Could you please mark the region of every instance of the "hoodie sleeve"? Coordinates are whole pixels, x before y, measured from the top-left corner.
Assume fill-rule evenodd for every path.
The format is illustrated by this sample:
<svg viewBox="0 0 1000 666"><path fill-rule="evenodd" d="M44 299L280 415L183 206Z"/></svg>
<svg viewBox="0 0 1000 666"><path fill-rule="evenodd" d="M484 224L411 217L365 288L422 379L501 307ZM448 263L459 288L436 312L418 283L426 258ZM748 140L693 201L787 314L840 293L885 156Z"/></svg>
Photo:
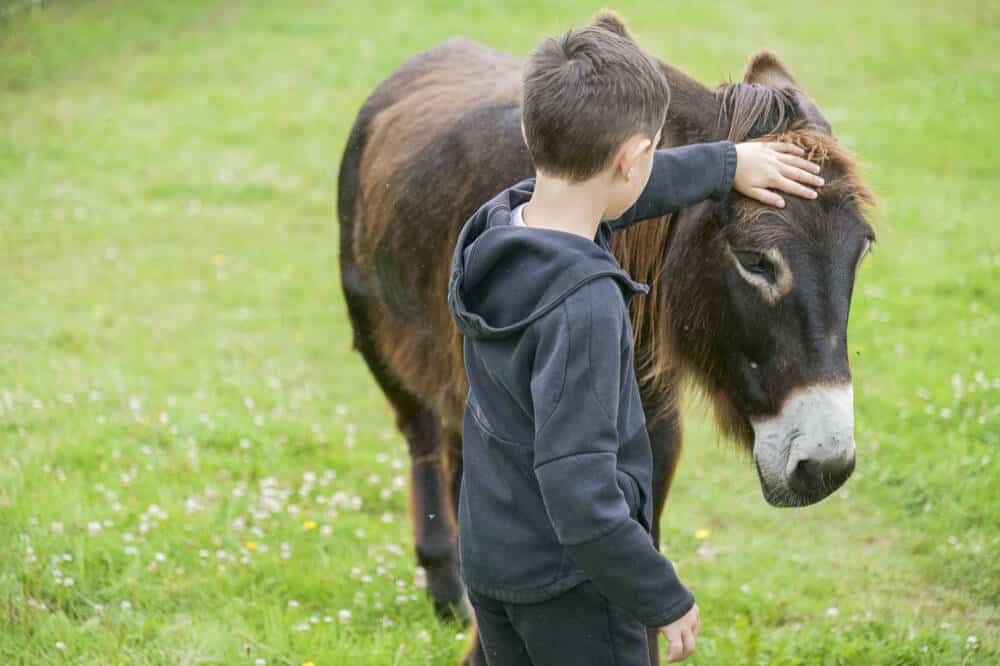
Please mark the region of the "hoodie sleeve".
<svg viewBox="0 0 1000 666"><path fill-rule="evenodd" d="M731 190L737 162L735 143L728 141L695 144L655 151L649 180L636 202L623 215L608 224L612 231L618 231L641 221L659 217L699 202L709 197L718 199Z"/></svg>
<svg viewBox="0 0 1000 666"><path fill-rule="evenodd" d="M692 594L679 580L670 561L659 552L645 528L630 515L629 506L617 481L618 405L622 387L621 354L626 310L619 288L612 279L596 279L582 286L540 322L539 338L530 385L536 420L534 468L548 515L559 540L604 595L651 627L669 624L687 612L695 602Z"/></svg>

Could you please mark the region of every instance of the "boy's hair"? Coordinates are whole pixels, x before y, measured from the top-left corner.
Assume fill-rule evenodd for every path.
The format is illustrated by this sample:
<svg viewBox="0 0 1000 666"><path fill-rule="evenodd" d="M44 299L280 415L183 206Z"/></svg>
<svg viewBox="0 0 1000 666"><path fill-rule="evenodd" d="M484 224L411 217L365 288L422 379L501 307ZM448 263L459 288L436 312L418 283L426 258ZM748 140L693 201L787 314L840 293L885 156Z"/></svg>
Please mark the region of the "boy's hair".
<svg viewBox="0 0 1000 666"><path fill-rule="evenodd" d="M521 107L528 149L536 169L575 182L590 178L605 169L623 142L638 132L653 139L664 123L670 98L669 86L661 68L633 39L622 21L614 13L605 10L597 15L590 25L578 30L571 30L557 38L547 38L532 52L523 70L523 95Z"/></svg>

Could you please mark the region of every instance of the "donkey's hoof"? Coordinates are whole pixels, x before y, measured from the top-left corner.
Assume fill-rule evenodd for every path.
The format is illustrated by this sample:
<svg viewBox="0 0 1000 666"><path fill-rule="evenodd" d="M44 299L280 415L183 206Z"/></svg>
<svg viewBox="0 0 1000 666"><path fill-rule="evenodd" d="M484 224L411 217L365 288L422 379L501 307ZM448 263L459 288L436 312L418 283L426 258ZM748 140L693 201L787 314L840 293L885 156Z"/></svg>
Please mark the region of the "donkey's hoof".
<svg viewBox="0 0 1000 666"><path fill-rule="evenodd" d="M468 625L472 620L474 616L473 610L466 594L464 590L458 600L435 601L435 611L439 618L450 620L456 620L464 625Z"/></svg>

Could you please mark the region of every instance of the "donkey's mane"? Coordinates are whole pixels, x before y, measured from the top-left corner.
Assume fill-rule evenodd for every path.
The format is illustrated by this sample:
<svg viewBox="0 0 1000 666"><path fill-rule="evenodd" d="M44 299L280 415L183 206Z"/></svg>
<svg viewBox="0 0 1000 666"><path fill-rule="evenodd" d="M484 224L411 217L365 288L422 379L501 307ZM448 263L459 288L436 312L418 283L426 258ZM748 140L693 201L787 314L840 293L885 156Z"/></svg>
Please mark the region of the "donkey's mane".
<svg viewBox="0 0 1000 666"><path fill-rule="evenodd" d="M726 139L736 142L783 132L790 129L797 119L799 111L795 101L796 90L792 88L775 88L753 83L727 83L719 86L714 93L720 103L719 107L718 128L728 127Z"/></svg>
<svg viewBox="0 0 1000 666"><path fill-rule="evenodd" d="M875 197L861 177L857 161L828 134L804 116L796 100L797 89L791 87L777 88L751 83L727 83L719 86L714 92L720 103L719 128L730 141L762 140L792 143L804 149L808 160L830 167L823 193L856 206L866 214L875 207ZM681 370L671 350L669 326L664 325L668 312L666 293L659 283L664 264L673 215L668 215L659 222L636 225L618 234L612 239L612 248L626 270L636 279L650 285L649 295L636 295L631 315L635 342L637 375L640 385L668 399L662 401L663 412L672 409L678 397L674 388ZM777 209L747 202L739 206L739 216L745 223L753 223L763 212L771 212L790 224L795 223Z"/></svg>

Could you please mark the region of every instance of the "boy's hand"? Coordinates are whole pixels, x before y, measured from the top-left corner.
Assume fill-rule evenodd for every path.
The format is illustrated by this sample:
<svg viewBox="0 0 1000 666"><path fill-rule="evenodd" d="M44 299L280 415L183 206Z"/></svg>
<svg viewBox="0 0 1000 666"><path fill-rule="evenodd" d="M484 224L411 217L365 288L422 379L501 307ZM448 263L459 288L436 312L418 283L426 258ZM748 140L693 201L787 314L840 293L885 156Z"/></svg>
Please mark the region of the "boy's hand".
<svg viewBox="0 0 1000 666"><path fill-rule="evenodd" d="M820 166L803 158L804 150L791 143L753 141L736 144L737 162L733 188L744 195L770 205L782 208L785 204L783 197L765 188L771 188L809 199L814 199L818 195L814 190L801 183L805 183L815 186L823 186L824 180L815 174L819 173Z"/></svg>
<svg viewBox="0 0 1000 666"><path fill-rule="evenodd" d="M700 629L700 612L696 602L685 615L668 625L659 628L660 632L664 634L669 643L668 656L668 662L680 661L691 655L695 649L695 639Z"/></svg>

